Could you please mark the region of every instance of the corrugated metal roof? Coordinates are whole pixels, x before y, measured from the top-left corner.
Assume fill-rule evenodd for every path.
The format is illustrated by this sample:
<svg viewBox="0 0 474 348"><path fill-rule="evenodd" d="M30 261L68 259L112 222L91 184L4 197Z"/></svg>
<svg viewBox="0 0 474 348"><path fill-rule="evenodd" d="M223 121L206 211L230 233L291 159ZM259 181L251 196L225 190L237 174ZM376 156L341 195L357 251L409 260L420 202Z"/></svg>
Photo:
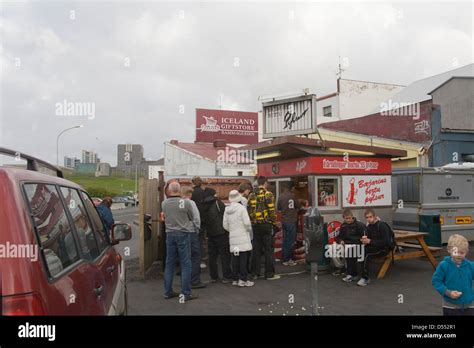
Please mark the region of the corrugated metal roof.
<svg viewBox="0 0 474 348"><path fill-rule="evenodd" d="M384 102L389 106L386 111L398 108L393 106L394 104L407 103L419 103L427 100L431 100L432 97L427 93L429 93L449 79L454 76L474 76L474 64L470 64L465 66L413 82L401 91ZM377 113L383 111L381 104L371 113Z"/></svg>

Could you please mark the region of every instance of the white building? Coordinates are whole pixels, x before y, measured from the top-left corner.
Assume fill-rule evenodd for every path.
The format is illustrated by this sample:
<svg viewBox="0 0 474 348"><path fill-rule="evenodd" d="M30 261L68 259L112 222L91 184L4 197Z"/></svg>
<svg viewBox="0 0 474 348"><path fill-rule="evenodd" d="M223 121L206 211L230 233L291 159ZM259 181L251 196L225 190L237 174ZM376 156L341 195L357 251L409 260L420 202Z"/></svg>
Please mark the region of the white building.
<svg viewBox="0 0 474 348"><path fill-rule="evenodd" d="M317 124L355 118L368 115L384 101L399 93L405 86L391 84L342 79L337 79L337 92L323 96L317 98Z"/></svg>
<svg viewBox="0 0 474 348"><path fill-rule="evenodd" d="M254 161L255 157L251 150L244 150L229 146L221 141L214 141L214 143L185 143L172 140L169 142L165 142L164 151L164 170L166 176L183 176L187 175L208 176L254 176L256 173L256 164Z"/></svg>

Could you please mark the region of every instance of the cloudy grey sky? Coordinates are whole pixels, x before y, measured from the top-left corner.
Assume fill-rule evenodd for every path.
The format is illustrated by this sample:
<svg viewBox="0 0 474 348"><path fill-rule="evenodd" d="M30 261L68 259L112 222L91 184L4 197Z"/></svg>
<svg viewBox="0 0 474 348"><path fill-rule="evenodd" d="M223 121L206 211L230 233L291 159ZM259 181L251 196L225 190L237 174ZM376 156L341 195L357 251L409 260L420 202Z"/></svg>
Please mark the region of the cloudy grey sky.
<svg viewBox="0 0 474 348"><path fill-rule="evenodd" d="M139 143L144 145L146 158L158 159L163 154L163 142L172 139L194 141L195 108L217 108L221 99L224 110L260 111L259 96L297 91L307 87L319 96L335 91L338 56L345 57L349 63L343 78L402 84L459 67L473 62L473 6L471 1L421 2L259 2L133 2L58 1L50 2L1 2L0 145L26 152L56 163L56 134L68 127L84 124L84 128L71 130L61 137L60 164L64 155L80 157L82 148L97 151L102 160L116 164L116 144L121 143ZM65 101L95 103L95 117L57 115L57 104Z"/></svg>

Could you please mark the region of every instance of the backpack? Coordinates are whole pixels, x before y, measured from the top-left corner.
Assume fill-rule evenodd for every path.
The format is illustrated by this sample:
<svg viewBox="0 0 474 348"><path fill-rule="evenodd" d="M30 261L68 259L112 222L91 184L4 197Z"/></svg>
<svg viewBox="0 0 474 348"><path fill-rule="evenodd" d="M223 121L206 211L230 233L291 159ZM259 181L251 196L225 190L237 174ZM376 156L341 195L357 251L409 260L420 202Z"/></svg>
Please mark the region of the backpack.
<svg viewBox="0 0 474 348"><path fill-rule="evenodd" d="M391 252L392 256L392 261L390 262L394 263L395 259L394 258L394 254L395 252L399 252L400 250L397 244L396 243L395 235L393 230L389 224L383 221L379 220L379 223L383 223L389 230L390 239L389 252Z"/></svg>

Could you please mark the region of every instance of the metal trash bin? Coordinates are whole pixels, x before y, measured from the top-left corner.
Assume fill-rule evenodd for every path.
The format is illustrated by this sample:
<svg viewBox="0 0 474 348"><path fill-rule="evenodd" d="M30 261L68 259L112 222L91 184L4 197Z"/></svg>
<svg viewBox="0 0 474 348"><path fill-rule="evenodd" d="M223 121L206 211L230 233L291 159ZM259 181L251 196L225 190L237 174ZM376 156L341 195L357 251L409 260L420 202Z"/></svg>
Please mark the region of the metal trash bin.
<svg viewBox="0 0 474 348"><path fill-rule="evenodd" d="M429 214L425 213L419 215L419 231L428 233L424 239L427 245L437 247L442 247L441 228L440 214Z"/></svg>

